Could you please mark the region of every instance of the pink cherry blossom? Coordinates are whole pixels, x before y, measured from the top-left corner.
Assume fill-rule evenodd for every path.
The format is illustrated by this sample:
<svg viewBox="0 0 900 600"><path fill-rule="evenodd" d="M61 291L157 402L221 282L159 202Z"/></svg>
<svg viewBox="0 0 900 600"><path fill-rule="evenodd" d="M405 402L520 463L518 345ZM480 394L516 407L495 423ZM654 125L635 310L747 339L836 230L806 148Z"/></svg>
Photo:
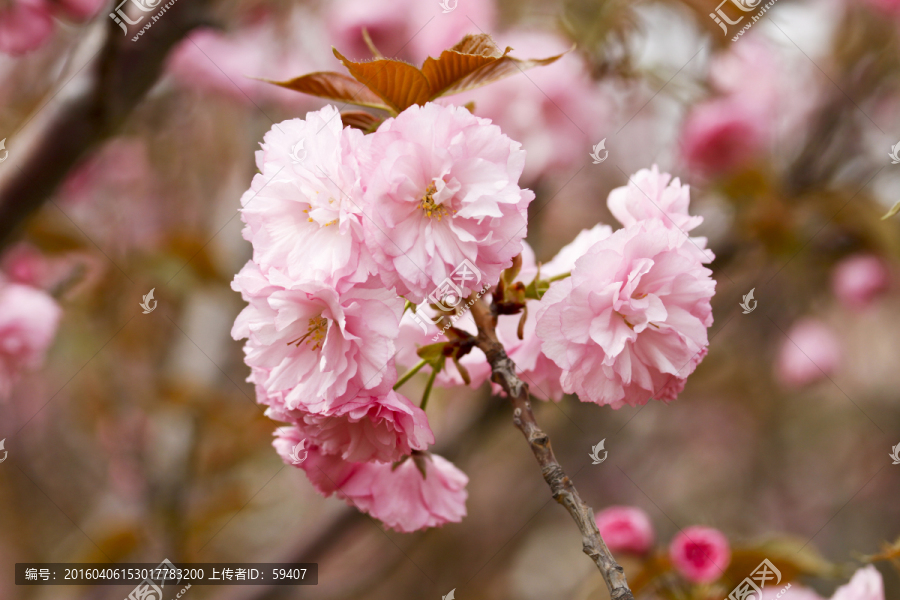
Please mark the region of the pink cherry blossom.
<svg viewBox="0 0 900 600"><path fill-rule="evenodd" d="M730 547L727 538L718 530L711 528L699 526L692 526L681 531L672 541L669 548L669 557L676 570L692 583L709 583L716 580L723 574L730 563L731 557Z"/></svg>
<svg viewBox="0 0 900 600"><path fill-rule="evenodd" d="M787 338L782 343L777 365L777 373L781 381L789 387L801 387L831 375L841 363L841 344L831 328L823 322L813 318L805 318L793 325L787 333Z"/></svg>
<svg viewBox="0 0 900 600"><path fill-rule="evenodd" d="M16 379L20 372L39 368L48 349L53 341L61 315L61 309L53 298L41 290L25 285L0 281L0 397L8 396Z"/></svg>
<svg viewBox="0 0 900 600"><path fill-rule="evenodd" d="M614 93L604 88L591 77L585 61L575 52L570 52L554 63L519 74L462 96L465 101L474 100L476 114L489 118L511 137L521 142L528 155L523 178L527 182L590 163L589 149L606 137L611 123ZM514 56L525 58L543 58L564 53L572 47L572 42L558 35L545 31L516 30L498 35L495 39L500 48L512 47Z"/></svg>
<svg viewBox="0 0 900 600"><path fill-rule="evenodd" d="M869 565L856 571L849 583L838 588L833 595L831 600L884 600L885 596L882 576L874 566Z"/></svg>
<svg viewBox="0 0 900 600"><path fill-rule="evenodd" d="M536 334L536 314L541 304L535 300L527 300L526 305L528 314L522 330L523 336L521 341L518 336L518 328L521 315L501 315L498 319L497 335L510 357L516 365L518 373L529 386L529 391L539 399L559 401L564 394L561 383L562 369L541 351L541 343ZM598 225L589 230L583 230L550 261L541 267L540 275L543 280L570 272L578 259L596 242L606 238L612 233L611 227L604 225ZM518 279L528 285L538 273L534 252L528 244L523 241L522 264ZM492 385L495 394L503 394L502 388L496 384ZM485 378L490 376L489 370Z"/></svg>
<svg viewBox="0 0 900 600"><path fill-rule="evenodd" d="M496 11L493 0L451 0L450 4L456 7L450 12L443 12L439 1L424 2L420 0L397 0L388 11L382 6L367 0L338 0L329 4L326 19L329 42L348 58L362 60L372 58L372 53L362 38L362 29L366 29L375 46L387 57L400 58L419 66L429 56L437 58L443 50L453 47L467 34L476 34L493 29Z"/></svg>
<svg viewBox="0 0 900 600"><path fill-rule="evenodd" d="M636 507L624 506L611 506L597 513L595 520L600 533L606 544L612 552L621 551L643 554L652 548L655 538L652 524L646 512Z"/></svg>
<svg viewBox="0 0 900 600"><path fill-rule="evenodd" d="M411 532L431 527L437 527L449 522L460 522L466 514L467 485L468 477L451 463L438 455L422 454L405 460L395 468L391 463L365 462L348 462L335 455L326 454L314 445L308 451L308 458L297 466L305 471L313 486L323 495L328 497L335 493L349 504L381 521L388 527L401 532ZM279 436L273 444L284 462L292 464L291 453L294 446L301 441L293 428L278 431ZM419 471L416 461L425 468L425 476Z"/></svg>
<svg viewBox="0 0 900 600"><path fill-rule="evenodd" d="M234 339L249 338L245 348L245 361L249 366L269 370L267 379L260 383L269 394L284 392L285 410L292 410L301 406L312 412L326 412L341 403L396 377L391 364L403 301L385 290L354 287L342 293L327 285L317 282L296 283L273 268L266 277L253 262L248 262L231 285L250 303L236 319L232 332Z"/></svg>
<svg viewBox="0 0 900 600"><path fill-rule="evenodd" d="M318 111L307 113L305 120L295 119L278 123L265 135L261 150L255 155L261 173L255 176L249 189L242 198L242 218L247 225L242 234L253 246L253 261L265 272L277 268L292 279L328 282L340 290L351 284L363 283L377 270L371 254L363 243L362 221L368 218L363 214L360 175L355 156L363 143L363 135L358 129L344 128L336 108L330 105Z"/></svg>
<svg viewBox="0 0 900 600"><path fill-rule="evenodd" d="M395 118L386 120L372 136L368 159L363 167L367 188L365 194L368 218L363 221L367 244L373 248L385 283L409 300L418 304L467 259L479 271L482 280L479 285L496 282L501 272L521 250L521 242L526 232L527 208L535 194L517 186L525 158L520 144L503 135L498 127L474 116L464 108L429 103L424 106L412 106ZM474 292L475 283L470 280L464 287Z"/></svg>
<svg viewBox="0 0 900 600"><path fill-rule="evenodd" d="M296 420L294 435L308 440L326 453L339 455L344 460L352 462L363 462L373 460L381 462L395 461L415 450L424 450L435 442L425 412L392 389L386 395L380 396L361 395L342 404L326 414L316 414L297 410L283 416L269 415L280 420Z"/></svg>
<svg viewBox="0 0 900 600"><path fill-rule="evenodd" d="M841 261L835 268L832 274L832 291L843 304L850 309L862 309L868 307L889 285L889 272L883 260L876 256L867 254L856 254Z"/></svg>
<svg viewBox="0 0 900 600"><path fill-rule="evenodd" d="M38 48L49 38L53 31L54 25L51 13L51 6L43 0L14 0L0 9L0 51L15 56L23 54Z"/></svg>
<svg viewBox="0 0 900 600"><path fill-rule="evenodd" d="M621 229L595 244L577 261L570 277L553 283L543 298L537 314L536 335L541 340L543 352L563 369L562 386L567 393L577 393L581 400L611 405L615 408L646 403L651 398L670 402L682 390L686 379L706 353L707 331L713 320L710 302L716 288L710 271L701 264L696 249L690 250L682 232L664 227L658 221L649 220Z"/></svg>
<svg viewBox="0 0 900 600"><path fill-rule="evenodd" d="M690 189L688 185L682 185L677 177L673 179L669 173L660 173L657 166L653 165L651 169L642 169L629 178L628 184L611 191L606 202L614 217L627 227L643 220L654 219L660 220L665 226L688 232L701 224L704 219L700 216L689 216L688 211L690 200Z"/></svg>

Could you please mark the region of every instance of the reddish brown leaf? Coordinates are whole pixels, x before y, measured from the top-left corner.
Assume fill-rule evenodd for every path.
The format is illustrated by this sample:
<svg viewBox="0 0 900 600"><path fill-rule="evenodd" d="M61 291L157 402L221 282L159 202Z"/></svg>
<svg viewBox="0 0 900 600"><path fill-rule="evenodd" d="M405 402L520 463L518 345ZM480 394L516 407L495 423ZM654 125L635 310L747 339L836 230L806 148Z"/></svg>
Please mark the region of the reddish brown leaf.
<svg viewBox="0 0 900 600"><path fill-rule="evenodd" d="M452 50L443 52L438 62L444 63L446 54L446 62L439 71L436 64L431 68L433 73L439 73L447 79L441 79L442 87L433 87L430 99L459 93L471 90L522 72L534 67L549 65L568 53L571 49L561 54L543 59L520 60L507 55L513 48L507 47L500 57L490 58L462 55ZM451 73L460 76L453 81L449 81ZM479 66L467 72L466 66L474 66L480 64ZM438 81L436 74L434 81Z"/></svg>
<svg viewBox="0 0 900 600"><path fill-rule="evenodd" d="M346 111L341 113L342 122L345 127L350 126L361 130L367 133L374 131L380 124L384 120L372 114L364 111Z"/></svg>
<svg viewBox="0 0 900 600"><path fill-rule="evenodd" d="M340 73L332 72L315 72L291 80L282 82L267 81L276 85L315 96L337 101L384 110L389 110L377 95L354 79Z"/></svg>
<svg viewBox="0 0 900 600"><path fill-rule="evenodd" d="M484 56L499 58L503 53L496 45L490 35L486 34L468 34L458 43L449 50L465 54Z"/></svg>
<svg viewBox="0 0 900 600"><path fill-rule="evenodd" d="M430 92L430 99L442 95L443 90L449 89L455 84L479 69L499 59L495 57L475 54L465 54L451 49L443 51L438 59L427 58L422 68L422 72L428 81Z"/></svg>
<svg viewBox="0 0 900 600"><path fill-rule="evenodd" d="M430 89L428 81L419 69L407 63L398 60L388 59L376 59L366 62L354 62L344 57L337 49L333 49L335 55L358 81L364 84L386 104L393 112L398 113L414 104L423 104L430 99Z"/></svg>

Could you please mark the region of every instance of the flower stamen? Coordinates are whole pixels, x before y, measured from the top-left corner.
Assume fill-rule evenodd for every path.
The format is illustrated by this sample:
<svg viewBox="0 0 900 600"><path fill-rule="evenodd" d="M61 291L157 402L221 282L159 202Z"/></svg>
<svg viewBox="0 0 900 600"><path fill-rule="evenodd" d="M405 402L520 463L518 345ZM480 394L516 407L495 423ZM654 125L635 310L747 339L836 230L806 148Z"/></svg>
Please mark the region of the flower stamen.
<svg viewBox="0 0 900 600"><path fill-rule="evenodd" d="M443 217L451 213L447 208L440 204L435 203L433 196L437 191L435 184L432 181L428 186L419 206L425 213L428 218L432 218L436 216L439 223ZM455 214L455 210L451 212Z"/></svg>
<svg viewBox="0 0 900 600"><path fill-rule="evenodd" d="M320 315L309 319L308 324L308 330L306 334L298 338L287 343L287 345L294 345L298 347L304 342L307 344L313 342L311 350L315 351L321 348L328 330L329 323L328 319Z"/></svg>

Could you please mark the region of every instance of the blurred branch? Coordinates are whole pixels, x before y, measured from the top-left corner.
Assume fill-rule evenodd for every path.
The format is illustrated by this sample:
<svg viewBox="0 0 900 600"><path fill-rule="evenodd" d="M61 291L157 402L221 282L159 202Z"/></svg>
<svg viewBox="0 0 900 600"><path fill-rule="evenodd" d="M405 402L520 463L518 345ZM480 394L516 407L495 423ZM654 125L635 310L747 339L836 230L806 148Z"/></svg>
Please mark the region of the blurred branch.
<svg viewBox="0 0 900 600"><path fill-rule="evenodd" d="M502 386L514 408L514 422L526 438L540 466L544 478L550 488L554 498L566 508L581 531L583 540L583 550L596 564L607 585L612 600L635 600L628 586L623 568L617 563L602 538L595 522L593 511L580 497L573 483L565 473L554 455L548 435L541 430L537 424L528 399L528 386L515 374L515 365L496 336L497 313L494 306L490 307L477 300L470 310L478 329L476 344L485 354L492 370L492 380Z"/></svg>
<svg viewBox="0 0 900 600"><path fill-rule="evenodd" d="M9 244L14 233L56 190L72 167L117 131L159 78L169 51L195 27L209 24L205 13L210 0L193 0L174 3L136 42L131 40L139 28L123 36L119 27L109 18L107 36L92 69L93 82L86 90L66 103L40 136L29 156L19 166L19 172L12 176L0 191L0 248Z"/></svg>

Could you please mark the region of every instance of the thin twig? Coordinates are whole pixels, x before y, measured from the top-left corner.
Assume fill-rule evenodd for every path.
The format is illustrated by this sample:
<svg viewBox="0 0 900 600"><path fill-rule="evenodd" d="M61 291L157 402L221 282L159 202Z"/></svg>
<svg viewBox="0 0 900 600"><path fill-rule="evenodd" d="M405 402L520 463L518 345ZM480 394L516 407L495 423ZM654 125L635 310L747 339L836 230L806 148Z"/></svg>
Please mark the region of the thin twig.
<svg viewBox="0 0 900 600"><path fill-rule="evenodd" d="M581 498L572 482L565 473L554 455L548 435L541 430L537 424L528 397L528 386L515 374L515 365L496 336L497 319L495 311L479 300L470 309L478 330L476 344L485 354L492 370L492 380L503 388L514 408L514 422L526 438L541 468L542 474L556 500L566 508L581 531L584 551L596 564L607 585L612 600L635 600L628 586L623 568L617 563L601 536L594 519L593 510Z"/></svg>

